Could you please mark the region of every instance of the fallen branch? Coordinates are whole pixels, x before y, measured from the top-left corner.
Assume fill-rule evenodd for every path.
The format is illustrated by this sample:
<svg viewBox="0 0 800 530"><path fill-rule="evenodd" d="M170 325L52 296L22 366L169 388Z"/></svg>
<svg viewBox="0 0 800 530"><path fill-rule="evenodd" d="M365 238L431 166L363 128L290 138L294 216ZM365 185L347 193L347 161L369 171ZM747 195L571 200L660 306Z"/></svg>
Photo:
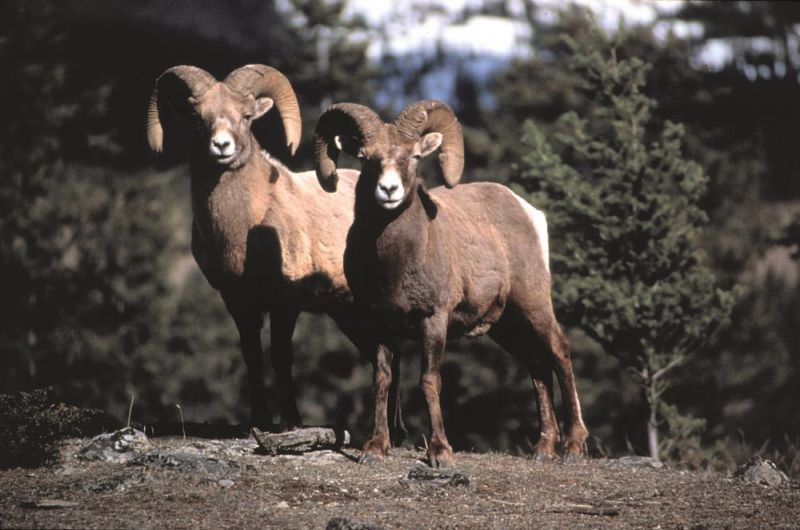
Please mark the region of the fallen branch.
<svg viewBox="0 0 800 530"><path fill-rule="evenodd" d="M498 503L511 506L518 506L522 507L526 505L523 503L507 501L502 500L489 497L483 497L487 500Z"/></svg>
<svg viewBox="0 0 800 530"><path fill-rule="evenodd" d="M620 514L620 509L617 507L608 505L602 506L597 506L586 504L574 504L571 503L567 504L556 505L546 511L554 513L574 513L588 515L611 516L616 516Z"/></svg>

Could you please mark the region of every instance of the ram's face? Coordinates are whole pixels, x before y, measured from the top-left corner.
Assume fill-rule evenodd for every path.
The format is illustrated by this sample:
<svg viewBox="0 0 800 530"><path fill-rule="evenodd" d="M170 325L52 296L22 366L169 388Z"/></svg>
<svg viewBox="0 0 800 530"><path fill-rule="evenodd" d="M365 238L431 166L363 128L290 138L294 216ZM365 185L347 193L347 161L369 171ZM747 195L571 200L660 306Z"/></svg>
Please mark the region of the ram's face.
<svg viewBox="0 0 800 530"><path fill-rule="evenodd" d="M365 150L362 162L362 172L369 176L374 184L374 196L379 206L389 210L395 209L403 203L413 188L417 173L417 163L418 159L413 153L413 144L388 147L379 146Z"/></svg>
<svg viewBox="0 0 800 530"><path fill-rule="evenodd" d="M223 83L218 83L199 98L189 102L193 105L196 123L202 140L205 144L209 157L216 163L226 166L234 166L249 156L251 139L250 128L252 121L265 113L273 104L270 98L255 98L251 95L243 95L232 90Z"/></svg>
<svg viewBox="0 0 800 530"><path fill-rule="evenodd" d="M415 141L408 141L387 126L380 140L360 148L359 157L362 162L362 178L367 178L374 187L374 196L378 205L388 210L393 210L406 202L416 186L418 161L432 152L441 144L441 133L431 133Z"/></svg>

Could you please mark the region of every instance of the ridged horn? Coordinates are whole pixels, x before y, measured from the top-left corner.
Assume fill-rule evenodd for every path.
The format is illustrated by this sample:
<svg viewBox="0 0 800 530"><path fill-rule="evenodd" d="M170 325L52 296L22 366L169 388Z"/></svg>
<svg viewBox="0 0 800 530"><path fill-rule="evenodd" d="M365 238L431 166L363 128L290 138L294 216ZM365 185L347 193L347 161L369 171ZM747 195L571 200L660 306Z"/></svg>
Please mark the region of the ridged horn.
<svg viewBox="0 0 800 530"><path fill-rule="evenodd" d="M426 134L433 132L441 133L443 137L439 157L439 161L446 187L451 188L458 184L462 176L464 165L464 148L463 133L454 112L446 103L436 100L423 100L406 106L394 122L400 134L410 140L417 140Z"/></svg>
<svg viewBox="0 0 800 530"><path fill-rule="evenodd" d="M379 131L384 123L378 115L368 107L359 104L349 103L339 103L331 106L321 115L314 134L315 170L320 184L325 190L330 192L335 191L338 180L336 170L339 150L334 142L335 136L340 135L353 136L360 147L371 141ZM356 156L358 152L348 152L351 156Z"/></svg>
<svg viewBox="0 0 800 530"><path fill-rule="evenodd" d="M230 87L238 92L245 94L252 94L255 98L268 97L272 99L281 117L284 128L287 144L293 156L299 145L302 129L302 124L297 97L288 79L276 69L262 64L250 64L236 69L227 76L224 82Z"/></svg>
<svg viewBox="0 0 800 530"><path fill-rule="evenodd" d="M182 112L188 111L189 97L199 97L218 81L210 74L203 69L192 66L181 65L170 68L160 75L156 81L150 100L148 110L147 137L149 145L154 152L159 153L163 152L163 129L161 115L166 103L171 103L173 107Z"/></svg>

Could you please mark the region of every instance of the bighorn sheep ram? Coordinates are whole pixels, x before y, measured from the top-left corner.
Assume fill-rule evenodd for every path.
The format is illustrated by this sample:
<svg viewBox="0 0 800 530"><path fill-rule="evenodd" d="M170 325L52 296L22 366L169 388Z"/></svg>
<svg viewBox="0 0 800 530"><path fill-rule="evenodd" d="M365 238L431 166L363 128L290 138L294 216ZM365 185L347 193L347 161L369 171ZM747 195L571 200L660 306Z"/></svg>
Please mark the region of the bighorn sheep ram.
<svg viewBox="0 0 800 530"><path fill-rule="evenodd" d="M261 333L264 313L269 313L271 325L271 356L277 379L282 428L290 429L302 425L295 401L292 371L292 335L300 311L325 311L360 350L366 351L374 341L355 310L343 271L343 257L347 231L353 219L354 188L359 172L350 170L341 172L342 184L337 194L329 194L319 189L314 172L294 173L262 150L251 131L251 122L264 114L274 105L280 114L288 146L293 154L301 137L301 121L297 98L288 80L278 71L265 65L247 65L233 71L221 83L201 68L180 65L167 70L157 79L148 110L147 140L155 153L164 150L164 114L172 110L194 121L197 129L191 154L192 252L207 281L219 291L238 329L249 380L252 423L271 427L271 417L267 411L263 379ZM402 430L399 409L395 419Z"/></svg>
<svg viewBox="0 0 800 530"><path fill-rule="evenodd" d="M331 106L319 119L315 136L316 172L323 189L333 190L340 175L336 165L340 150L361 159L361 173L356 186L354 222L349 231L345 256L345 273L356 302L368 310L381 336L390 343L400 337L422 339L422 388L427 401L432 433L426 456L433 467L449 465L454 457L445 434L439 400L441 384L440 369L446 337L489 335L527 368L533 381L539 412L540 438L534 449L537 459L553 458L559 432L553 405L552 372L556 373L568 416L563 444L566 461L580 458L587 434L581 415L567 341L556 320L551 302L548 242L544 215L505 187L494 183L476 183L457 186L463 170L463 136L454 112L443 102L427 100L407 106L393 123L387 125L370 108L348 102ZM382 457L388 451L387 392L391 382L392 350L379 346L375 362L375 409L373 434L364 447L363 458ZM442 146L439 159L446 187L427 190L417 175L417 161Z"/></svg>

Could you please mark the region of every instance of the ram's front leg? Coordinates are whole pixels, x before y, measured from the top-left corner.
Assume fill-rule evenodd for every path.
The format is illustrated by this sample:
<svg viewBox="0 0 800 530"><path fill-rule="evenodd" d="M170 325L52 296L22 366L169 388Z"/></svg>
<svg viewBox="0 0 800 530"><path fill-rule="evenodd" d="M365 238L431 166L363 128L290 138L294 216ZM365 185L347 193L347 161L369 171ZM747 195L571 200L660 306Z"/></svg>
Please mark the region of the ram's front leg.
<svg viewBox="0 0 800 530"><path fill-rule="evenodd" d="M422 345L423 343L421 385L428 407L431 430L431 438L427 452L427 456L430 466L437 468L451 466L454 460L453 451L446 437L440 403L441 383L440 368L443 356L446 339L447 325L447 314L438 314L424 320L422 326Z"/></svg>
<svg viewBox="0 0 800 530"><path fill-rule="evenodd" d="M296 429L302 426L301 418L296 405L296 397L292 371L293 359L293 351L292 338L299 312L289 309L281 309L270 312L271 332L271 356L277 384L281 420L280 427L282 431L288 431Z"/></svg>
<svg viewBox="0 0 800 530"><path fill-rule="evenodd" d="M388 452L390 445L387 410L388 397L392 379L392 350L383 344L378 344L373 361L374 369L374 424L372 437L364 445L360 462L365 463L375 458L382 459Z"/></svg>
<svg viewBox="0 0 800 530"><path fill-rule="evenodd" d="M263 323L261 312L236 293L231 291L221 291L222 296L228 310L234 320L238 330L240 339L240 344L247 371L249 387L251 410L251 426L256 426L262 429L273 430L272 418L267 408L263 374L263 352L260 335Z"/></svg>

